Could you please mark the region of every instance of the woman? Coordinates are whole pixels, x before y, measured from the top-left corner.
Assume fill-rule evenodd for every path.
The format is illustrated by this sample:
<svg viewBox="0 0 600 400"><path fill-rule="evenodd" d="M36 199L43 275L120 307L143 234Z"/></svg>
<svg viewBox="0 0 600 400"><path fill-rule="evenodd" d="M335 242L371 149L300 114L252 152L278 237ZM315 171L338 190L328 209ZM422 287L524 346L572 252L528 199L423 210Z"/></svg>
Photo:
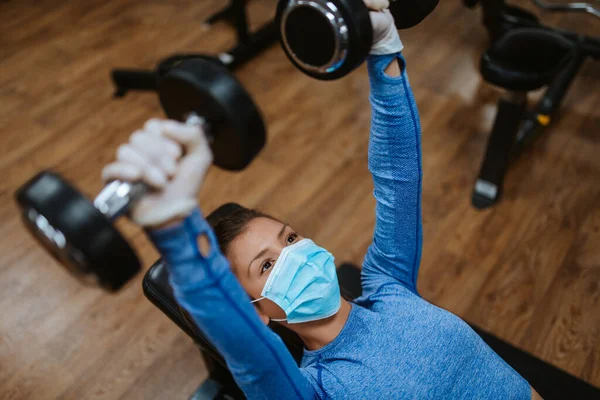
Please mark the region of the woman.
<svg viewBox="0 0 600 400"><path fill-rule="evenodd" d="M369 8L381 10L371 13L376 39L367 63L371 85L372 123L369 152L369 168L373 177L377 202L375 234L364 261L362 273L363 296L351 303L341 298L332 255L295 232L293 228L259 212L246 209L224 219L212 230L197 207L197 194L212 159L205 137L199 130L171 121L150 121L117 151L117 161L103 170L103 179L142 180L158 189L133 209L132 219L144 226L169 266L171 282L176 298L224 357L237 383L249 399L334 399L427 398L531 399L534 393L527 382L490 349L469 326L457 317L427 302L418 295L416 282L421 253L421 161L420 124L416 105L408 81L401 52L403 47L387 7L387 1L367 2ZM282 342L266 325L270 320L280 322L299 335L306 347L300 368Z"/></svg>

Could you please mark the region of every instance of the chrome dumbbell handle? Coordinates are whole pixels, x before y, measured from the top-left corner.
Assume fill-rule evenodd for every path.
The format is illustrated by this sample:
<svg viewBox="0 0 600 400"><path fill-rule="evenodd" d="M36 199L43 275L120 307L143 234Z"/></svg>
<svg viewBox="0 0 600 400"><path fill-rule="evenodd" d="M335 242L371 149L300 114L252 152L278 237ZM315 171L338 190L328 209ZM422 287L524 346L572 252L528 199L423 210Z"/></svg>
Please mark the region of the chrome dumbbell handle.
<svg viewBox="0 0 600 400"><path fill-rule="evenodd" d="M147 193L149 189L147 185L141 182L127 182L116 180L109 183L97 196L94 201L94 206L109 219L113 220L126 213L132 205L138 201ZM199 126L207 135L210 143L212 138L209 135L209 128L204 118L194 113L190 113L187 118L185 124L192 126Z"/></svg>

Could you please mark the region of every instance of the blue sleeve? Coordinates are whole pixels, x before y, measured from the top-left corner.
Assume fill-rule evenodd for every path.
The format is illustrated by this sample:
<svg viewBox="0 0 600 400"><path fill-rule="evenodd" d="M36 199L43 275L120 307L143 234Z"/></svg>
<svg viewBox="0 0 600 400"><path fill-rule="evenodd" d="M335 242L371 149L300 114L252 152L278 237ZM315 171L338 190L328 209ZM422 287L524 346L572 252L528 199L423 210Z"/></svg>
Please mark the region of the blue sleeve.
<svg viewBox="0 0 600 400"><path fill-rule="evenodd" d="M233 274L228 261L221 252L211 227L202 216L199 210L195 210L182 224L161 230L149 232L150 237L168 265L170 283L177 301L191 316L197 325L223 356L236 381L248 399L315 399L315 391L307 378L303 374L281 339L261 322L248 296ZM210 253L205 257L199 252L197 238L206 234L211 245Z"/></svg>
<svg viewBox="0 0 600 400"><path fill-rule="evenodd" d="M421 127L416 103L408 80L403 57L399 54L380 56L368 56L368 67L371 89L370 100L372 108L372 122L369 147L369 167L374 183L374 194L376 201L376 221L373 241L368 250L364 260L362 277L364 294L368 295L376 292L381 285L390 282L401 283L415 293L422 246L421 195L422 172L421 161ZM390 77L384 74L384 70L394 58L398 60L402 68L401 77Z"/></svg>

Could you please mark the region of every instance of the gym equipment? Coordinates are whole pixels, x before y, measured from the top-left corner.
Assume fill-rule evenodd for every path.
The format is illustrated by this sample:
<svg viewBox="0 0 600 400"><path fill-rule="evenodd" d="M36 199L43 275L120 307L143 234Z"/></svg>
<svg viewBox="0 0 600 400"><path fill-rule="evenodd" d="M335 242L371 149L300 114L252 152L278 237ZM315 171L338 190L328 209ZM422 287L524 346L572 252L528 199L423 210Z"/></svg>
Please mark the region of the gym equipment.
<svg viewBox="0 0 600 400"><path fill-rule="evenodd" d="M276 22L279 29L282 44L285 54L296 67L309 76L322 80L333 80L343 77L364 62L372 46L372 27L368 9L362 0L280 0L277 7ZM390 9L398 29L407 29L418 24L435 9L440 0L399 0L391 3Z"/></svg>
<svg viewBox="0 0 600 400"><path fill-rule="evenodd" d="M495 205L502 195L504 179L510 163L550 125L566 93L586 59L600 60L600 39L559 30L542 25L537 18L526 10L506 5L505 0L465 0L466 5L479 2L483 10L483 18L492 42L481 58L480 69L482 76L487 82L507 90L506 94L499 102L496 118L472 196L472 203L476 208L483 209ZM528 113L527 104L527 93L547 87L542 99Z"/></svg>
<svg viewBox="0 0 600 400"><path fill-rule="evenodd" d="M573 32L563 31L541 25L538 17L533 14L529 11L517 6L511 6L506 4L506 0L463 0L463 3L469 8L473 8L480 3L483 11L483 22L487 29L490 36L491 41L495 41L505 33L512 29L524 27L538 27L542 29L550 30L558 33L575 41L580 36ZM554 12L584 12L596 16L600 16L600 10L589 3L550 3L540 0L530 0L539 8Z"/></svg>
<svg viewBox="0 0 600 400"><path fill-rule="evenodd" d="M173 64L191 58L200 58L211 59L220 63L232 71L248 62L277 41L277 29L274 21L270 21L254 32L250 33L246 8L246 0L230 0L228 5L205 21L205 25L209 26L221 20L228 22L235 29L237 37L237 44L229 50L214 56L203 54L176 54L159 61L154 71L150 70L122 69L116 69L112 71L112 79L116 87L115 97L123 97L129 90L157 91L161 77L168 71Z"/></svg>
<svg viewBox="0 0 600 400"><path fill-rule="evenodd" d="M124 214L149 190L145 184L113 181L104 188L92 203L58 175L47 171L41 171L17 191L16 199L22 210L24 222L38 240L75 276L88 283L95 283L110 291L117 291L140 270L140 263L134 251L113 225L112 221ZM258 109L250 96L243 87L224 67L204 59L189 59L174 67L161 79L159 91L160 100L166 114L169 118L201 126L207 135L214 155L214 164L227 170L240 170L245 168L263 147L266 139L265 125Z"/></svg>
<svg viewBox="0 0 600 400"><path fill-rule="evenodd" d="M600 18L600 8L597 8L592 5L593 4L581 2L571 3L549 3L545 1L541 0L533 0L534 4L539 7L546 10L553 11L582 12L590 14L596 17Z"/></svg>
<svg viewBox="0 0 600 400"><path fill-rule="evenodd" d="M390 0L390 11L394 18L396 27L400 30L409 29L419 24L430 14L434 11L440 0L416 0L412 1L400 0Z"/></svg>
<svg viewBox="0 0 600 400"><path fill-rule="evenodd" d="M194 323L189 315L179 306L174 297L169 283L167 266L159 259L146 273L143 280L144 295L195 342L204 360L209 372L209 378L202 383L196 392L189 397L190 400L227 399L231 400L246 399L235 382L223 358L203 333ZM553 366L548 364L472 325L472 327L487 344L530 383L547 400L571 398L584 399L600 399L600 390ZM360 296L362 291L359 267L345 262L338 269L338 279L342 294L348 299L354 299ZM269 324L270 328L280 337L296 361L300 363L304 346L299 337L291 331L278 324ZM214 227L220 219L242 207L238 204L230 203L220 207L207 216L207 220ZM365 386L369 380L365 378Z"/></svg>

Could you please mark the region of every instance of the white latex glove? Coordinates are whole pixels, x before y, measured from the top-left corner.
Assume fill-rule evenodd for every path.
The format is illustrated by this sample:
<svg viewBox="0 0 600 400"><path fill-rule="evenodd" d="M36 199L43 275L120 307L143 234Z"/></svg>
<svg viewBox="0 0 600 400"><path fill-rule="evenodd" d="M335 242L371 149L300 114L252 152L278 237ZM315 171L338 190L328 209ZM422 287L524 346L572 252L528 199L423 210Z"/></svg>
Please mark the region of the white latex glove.
<svg viewBox="0 0 600 400"><path fill-rule="evenodd" d="M375 11L381 11L386 9L389 8L389 0L364 0L364 2L369 9Z"/></svg>
<svg viewBox="0 0 600 400"><path fill-rule="evenodd" d="M138 202L130 212L130 217L137 223L145 227L155 227L188 216L197 205L197 196L213 158L206 136L200 128L186 125L172 120L151 119L147 122L142 130L137 131L132 134L129 142L120 146L116 153L116 162L106 165L102 172L103 181L119 180L132 182L141 180L153 189Z"/></svg>
<svg viewBox="0 0 600 400"><path fill-rule="evenodd" d="M403 45L400 39L393 17L388 9L389 5L389 0L363 0L371 11L370 16L373 29L373 45L369 54L378 55L382 55L400 53L403 49Z"/></svg>

